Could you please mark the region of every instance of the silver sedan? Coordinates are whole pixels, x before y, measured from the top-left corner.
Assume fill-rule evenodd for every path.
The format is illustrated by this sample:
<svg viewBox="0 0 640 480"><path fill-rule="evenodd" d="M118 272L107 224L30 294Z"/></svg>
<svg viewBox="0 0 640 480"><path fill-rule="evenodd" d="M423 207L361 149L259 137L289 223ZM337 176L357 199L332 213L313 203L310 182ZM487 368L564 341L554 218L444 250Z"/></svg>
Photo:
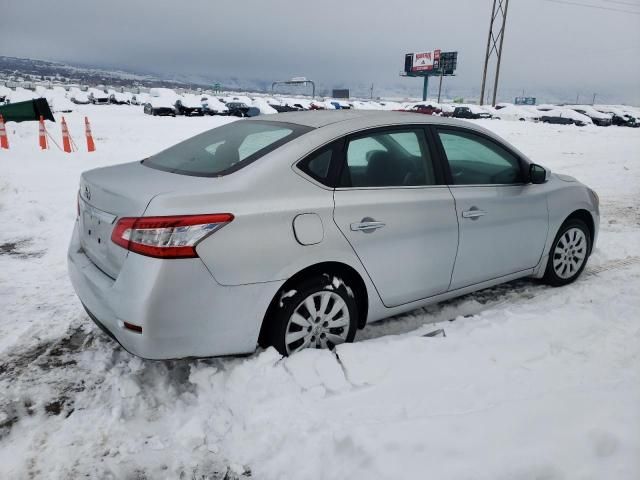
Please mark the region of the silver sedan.
<svg viewBox="0 0 640 480"><path fill-rule="evenodd" d="M78 199L78 215L68 255L70 278L90 317L128 351L145 358L159 359L249 353L259 345L272 345L284 356L308 347L332 348L341 343L353 341L357 330L369 322L522 277L538 277L555 286L571 283L581 274L595 243L599 224L598 196L575 179L533 164L523 153L483 128L461 121L406 113L340 111L289 113L234 122L196 136L144 160L85 172L81 178Z"/></svg>

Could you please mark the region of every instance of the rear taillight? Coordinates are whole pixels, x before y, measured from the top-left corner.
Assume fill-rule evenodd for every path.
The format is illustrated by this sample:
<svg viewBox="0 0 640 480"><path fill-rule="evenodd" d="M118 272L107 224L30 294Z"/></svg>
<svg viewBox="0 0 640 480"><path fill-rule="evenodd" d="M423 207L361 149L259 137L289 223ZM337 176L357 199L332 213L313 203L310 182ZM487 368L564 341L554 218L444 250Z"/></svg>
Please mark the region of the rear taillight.
<svg viewBox="0 0 640 480"><path fill-rule="evenodd" d="M142 255L159 258L192 258L197 257L195 247L202 240L234 219L234 215L227 213L217 214L173 216L142 217L136 218L121 218L117 223L112 233L111 240L118 245L128 250Z"/></svg>

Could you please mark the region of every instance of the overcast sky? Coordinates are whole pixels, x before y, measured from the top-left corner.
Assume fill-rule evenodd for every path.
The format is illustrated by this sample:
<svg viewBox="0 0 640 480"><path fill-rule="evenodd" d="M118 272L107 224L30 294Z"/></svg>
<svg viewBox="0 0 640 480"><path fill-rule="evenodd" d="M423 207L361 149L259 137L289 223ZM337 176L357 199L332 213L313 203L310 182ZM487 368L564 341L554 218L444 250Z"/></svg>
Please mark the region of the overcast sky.
<svg viewBox="0 0 640 480"><path fill-rule="evenodd" d="M420 80L399 78L405 52L439 49L459 51L458 76L445 82L449 92L479 90L492 0L322 0L311 2L284 0L147 0L104 0L100 2L85 0L0 0L0 54L114 67L139 71L201 75L216 79L276 80L304 74L330 88L336 86L361 86L374 82L377 95L406 86L420 93ZM639 14L571 5L544 0L510 0L500 85L505 95L524 89L527 94L543 96L545 92L559 92L574 98L578 92L585 102L593 93L640 105L640 0L570 0L578 3L631 11Z"/></svg>

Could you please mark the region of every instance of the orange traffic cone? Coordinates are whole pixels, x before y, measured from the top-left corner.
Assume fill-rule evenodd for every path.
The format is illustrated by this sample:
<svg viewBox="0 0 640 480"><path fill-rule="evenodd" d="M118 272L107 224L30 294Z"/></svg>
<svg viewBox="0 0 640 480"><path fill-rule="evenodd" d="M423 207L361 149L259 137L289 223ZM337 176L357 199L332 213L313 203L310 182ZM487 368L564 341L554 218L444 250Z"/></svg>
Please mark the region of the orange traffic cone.
<svg viewBox="0 0 640 480"><path fill-rule="evenodd" d="M68 153L72 152L71 147L70 135L69 132L68 127L64 118L65 117L62 117L61 124L62 132L62 136L63 150Z"/></svg>
<svg viewBox="0 0 640 480"><path fill-rule="evenodd" d="M91 128L89 122L88 117L85 117L85 126L86 136L87 148L88 152L92 152L95 151L95 146L94 141L92 135Z"/></svg>
<svg viewBox="0 0 640 480"><path fill-rule="evenodd" d="M0 148L5 149L9 149L9 146L8 139L5 127L4 119L2 115L0 115Z"/></svg>
<svg viewBox="0 0 640 480"><path fill-rule="evenodd" d="M39 144L41 149L48 149L48 145L45 126L43 116L40 116L39 123Z"/></svg>

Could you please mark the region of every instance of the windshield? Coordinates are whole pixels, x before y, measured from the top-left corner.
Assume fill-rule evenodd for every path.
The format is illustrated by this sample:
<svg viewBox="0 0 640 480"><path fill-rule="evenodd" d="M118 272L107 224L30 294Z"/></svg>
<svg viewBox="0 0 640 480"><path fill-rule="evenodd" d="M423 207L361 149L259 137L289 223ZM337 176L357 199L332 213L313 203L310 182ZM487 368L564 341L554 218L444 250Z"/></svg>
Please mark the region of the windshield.
<svg viewBox="0 0 640 480"><path fill-rule="evenodd" d="M208 131L182 142L142 161L145 166L157 169L185 175L212 177L225 175L238 170L255 160L307 132L312 128L299 125L281 122L263 121L248 121L240 120Z"/></svg>

